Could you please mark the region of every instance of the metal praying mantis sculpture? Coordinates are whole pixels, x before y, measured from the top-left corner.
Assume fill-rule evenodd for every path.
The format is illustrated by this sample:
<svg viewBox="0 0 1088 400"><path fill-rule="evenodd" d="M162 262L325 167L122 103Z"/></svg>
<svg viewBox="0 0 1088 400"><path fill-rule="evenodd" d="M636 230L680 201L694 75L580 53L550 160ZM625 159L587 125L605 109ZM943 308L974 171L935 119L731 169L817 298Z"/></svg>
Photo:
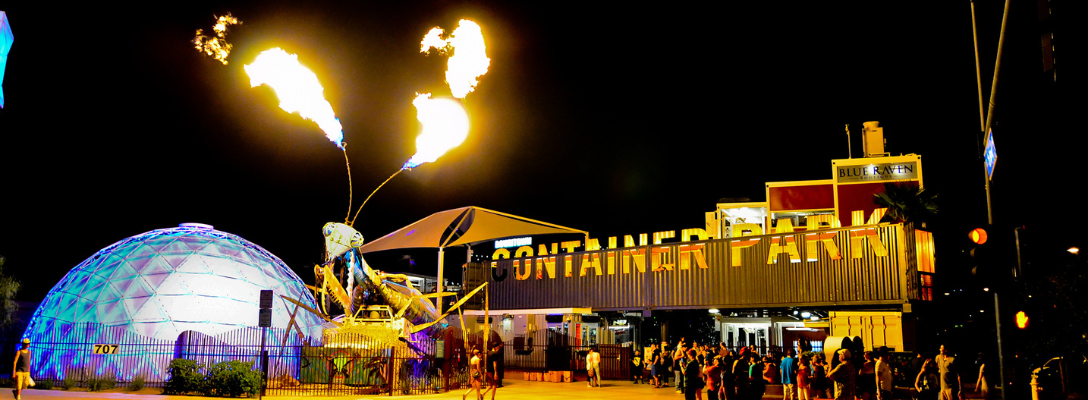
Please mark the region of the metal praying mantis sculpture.
<svg viewBox="0 0 1088 400"><path fill-rule="evenodd" d="M446 313L440 314L427 299L456 295L450 291L423 295L403 274L388 274L370 267L359 252L359 248L363 243L362 235L351 226L341 223L328 222L323 229L325 239L326 255L324 263L314 266L315 286L307 286L315 292L319 309L314 309L295 299L284 297L286 301L317 315L333 324L332 333L354 333L363 334L391 346L401 339L417 352L422 352L410 342L411 334L423 331L429 337L440 337L446 326L441 322L453 311L460 313L463 304L486 287L487 283L482 284L453 304ZM338 263L347 275L346 283L341 283L333 272ZM344 312L343 316L333 316L328 303L336 303ZM462 320L462 334L466 333Z"/></svg>

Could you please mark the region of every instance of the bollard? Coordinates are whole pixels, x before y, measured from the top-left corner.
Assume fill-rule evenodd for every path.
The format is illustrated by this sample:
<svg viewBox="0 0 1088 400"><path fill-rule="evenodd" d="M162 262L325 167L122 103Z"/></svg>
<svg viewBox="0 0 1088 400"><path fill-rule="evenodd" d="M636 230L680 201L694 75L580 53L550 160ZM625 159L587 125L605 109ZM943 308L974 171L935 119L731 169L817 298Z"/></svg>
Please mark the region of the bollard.
<svg viewBox="0 0 1088 400"><path fill-rule="evenodd" d="M1039 400L1039 391L1037 377L1033 375L1030 384L1032 391L1032 400Z"/></svg>

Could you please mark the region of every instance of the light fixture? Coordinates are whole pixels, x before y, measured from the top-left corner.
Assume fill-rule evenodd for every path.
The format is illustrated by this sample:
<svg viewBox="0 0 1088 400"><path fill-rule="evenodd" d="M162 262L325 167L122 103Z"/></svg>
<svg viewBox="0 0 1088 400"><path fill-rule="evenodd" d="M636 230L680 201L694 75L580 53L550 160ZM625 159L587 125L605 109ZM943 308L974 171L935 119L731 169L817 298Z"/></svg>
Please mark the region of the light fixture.
<svg viewBox="0 0 1088 400"><path fill-rule="evenodd" d="M707 310L710 312L708 313L717 314L720 312L718 309L715 308Z"/></svg>
<svg viewBox="0 0 1088 400"><path fill-rule="evenodd" d="M798 315L799 313L799 311L795 310L793 311L793 315Z"/></svg>
<svg viewBox="0 0 1088 400"><path fill-rule="evenodd" d="M801 317L804 318L809 318L811 315L811 313L807 311L805 311L801 313Z"/></svg>
<svg viewBox="0 0 1088 400"><path fill-rule="evenodd" d="M950 293L946 292L943 294L946 296L950 296Z"/></svg>
<svg viewBox="0 0 1088 400"><path fill-rule="evenodd" d="M983 288L983 291L988 292L990 289L987 287Z"/></svg>
<svg viewBox="0 0 1088 400"><path fill-rule="evenodd" d="M1067 251L1072 254L1077 255L1079 254L1079 248L1075 247L1070 247Z"/></svg>
<svg viewBox="0 0 1088 400"><path fill-rule="evenodd" d="M820 318L817 316L811 316L810 319L812 321L818 321Z"/></svg>

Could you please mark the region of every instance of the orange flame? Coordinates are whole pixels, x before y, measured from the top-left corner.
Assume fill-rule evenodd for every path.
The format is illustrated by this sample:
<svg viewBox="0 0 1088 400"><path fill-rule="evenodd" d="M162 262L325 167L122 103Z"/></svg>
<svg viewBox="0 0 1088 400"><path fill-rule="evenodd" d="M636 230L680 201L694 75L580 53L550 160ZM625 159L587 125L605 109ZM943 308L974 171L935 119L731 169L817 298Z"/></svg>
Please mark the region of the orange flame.
<svg viewBox="0 0 1088 400"><path fill-rule="evenodd" d="M419 94L413 102L417 110L417 118L423 125L423 130L416 140L417 152L404 165L404 169L413 168L421 164L434 161L450 149L462 143L467 136L469 128L469 118L460 102L450 99L437 98L433 100L429 94Z"/></svg>
<svg viewBox="0 0 1088 400"><path fill-rule="evenodd" d="M342 149L342 125L336 117L331 105L323 96L323 88L314 73L299 63L296 55L290 54L278 47L261 52L253 63L243 67L251 79L251 86L255 87L266 84L273 88L279 99L281 108L290 113L298 112L302 117L316 122L329 139Z"/></svg>
<svg viewBox="0 0 1088 400"><path fill-rule="evenodd" d="M446 54L452 51L453 55L449 58L446 79L454 98L463 98L469 93L473 91L478 84L478 77L483 76L488 70L491 61L486 54L486 48L480 26L471 20L462 19L448 39L442 39L443 29L436 27L431 29L421 42L421 52L426 52L431 48L435 48L441 54Z"/></svg>
<svg viewBox="0 0 1088 400"><path fill-rule="evenodd" d="M196 31L196 36L193 41L196 49L203 52L221 62L225 65L229 63L226 60L233 46L225 40L226 33L228 25L242 24L239 20L229 14L217 18L217 23L212 27L215 33L215 37L204 36L202 28Z"/></svg>

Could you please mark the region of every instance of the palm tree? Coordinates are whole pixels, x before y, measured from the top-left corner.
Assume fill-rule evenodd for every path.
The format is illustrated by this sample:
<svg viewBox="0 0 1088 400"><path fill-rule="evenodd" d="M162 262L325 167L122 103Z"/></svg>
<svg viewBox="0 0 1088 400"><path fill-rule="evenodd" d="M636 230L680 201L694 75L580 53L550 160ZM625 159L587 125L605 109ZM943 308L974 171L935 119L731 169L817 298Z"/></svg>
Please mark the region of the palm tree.
<svg viewBox="0 0 1088 400"><path fill-rule="evenodd" d="M936 201L938 193L922 189L919 185L911 183L887 182L884 186L884 192L874 193L874 203L889 210L882 221L893 222L912 222L924 227L926 222L932 219L938 212Z"/></svg>

